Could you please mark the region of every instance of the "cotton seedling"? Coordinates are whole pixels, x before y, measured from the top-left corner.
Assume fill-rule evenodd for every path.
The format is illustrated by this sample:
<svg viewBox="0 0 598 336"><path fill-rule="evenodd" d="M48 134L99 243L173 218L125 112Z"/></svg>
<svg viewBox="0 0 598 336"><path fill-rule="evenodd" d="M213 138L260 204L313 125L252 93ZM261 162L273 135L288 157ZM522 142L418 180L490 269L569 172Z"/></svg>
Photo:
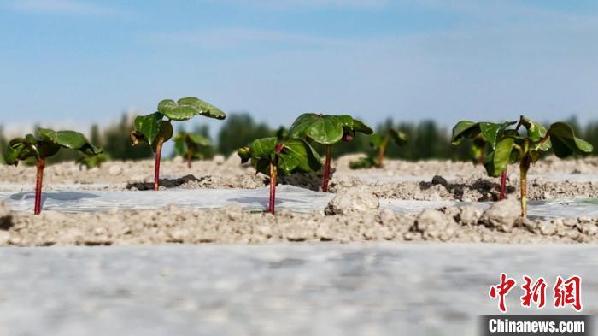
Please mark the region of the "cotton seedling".
<svg viewBox="0 0 598 336"><path fill-rule="evenodd" d="M4 159L7 164L16 165L21 161L34 161L37 168L35 191L34 210L34 214L38 216L41 212L41 196L43 184L44 171L47 158L55 155L62 149L77 150L87 157L92 157L101 155L102 151L87 141L83 134L69 130L57 131L45 128L37 128L33 134L28 134L23 138L16 138L9 141L7 150L4 154Z"/></svg>
<svg viewBox="0 0 598 336"><path fill-rule="evenodd" d="M322 191L327 192L330 178L332 153L332 146L341 141L351 141L354 137L356 133L372 134L372 129L360 121L349 115L326 115L320 114L309 113L299 116L294 122L289 130L289 137L301 139L315 142L324 146L325 156L324 170L321 187Z"/></svg>
<svg viewBox="0 0 598 336"><path fill-rule="evenodd" d="M201 134L195 133L179 132L174 138L174 149L175 155L182 156L187 163L188 168L191 168L192 160L197 159L201 160L210 157L210 150L212 145L209 139Z"/></svg>
<svg viewBox="0 0 598 336"><path fill-rule="evenodd" d="M572 127L565 122L555 122L547 128L536 122L524 116L520 116L519 120L502 123L486 128L485 140L491 143L484 146L484 166L488 174L492 176L498 176L505 172L507 165L512 162L519 164L519 173L521 214L524 218L527 214L527 174L532 164L539 160L542 154L551 150L557 157L562 158L574 155L589 155L593 150L593 146L586 141L576 137ZM476 128L481 126L480 122L478 126L473 122L464 121L457 124L453 133L454 137L468 137L469 132L478 132Z"/></svg>
<svg viewBox="0 0 598 336"><path fill-rule="evenodd" d="M275 213L275 198L278 175L289 175L295 173L308 173L317 171L321 168L321 164L319 155L307 141L300 139L288 139L280 140L275 137L254 140L251 144L238 150L238 154L244 163L250 161L256 171L270 176L270 194L268 206L268 212Z"/></svg>
<svg viewBox="0 0 598 336"><path fill-rule="evenodd" d="M156 112L148 115L144 115L136 117L134 123L134 129L130 136L134 145L143 142L147 143L153 148L155 155L154 188L155 192L159 190L159 184L161 153L163 144L173 137L173 130L172 121L186 121L196 116L200 115L215 119L222 120L226 118L226 114L216 107L195 97L186 97L180 99L176 102L170 99L162 100L158 105Z"/></svg>
<svg viewBox="0 0 598 336"><path fill-rule="evenodd" d="M391 128L384 133L384 135L377 133L372 134L370 138L370 144L372 151L367 153L367 156L357 161L350 162L349 165L351 169L370 168L374 167L377 168L384 168L384 161L386 150L391 142L399 146L401 146L407 143L407 135L404 133Z"/></svg>

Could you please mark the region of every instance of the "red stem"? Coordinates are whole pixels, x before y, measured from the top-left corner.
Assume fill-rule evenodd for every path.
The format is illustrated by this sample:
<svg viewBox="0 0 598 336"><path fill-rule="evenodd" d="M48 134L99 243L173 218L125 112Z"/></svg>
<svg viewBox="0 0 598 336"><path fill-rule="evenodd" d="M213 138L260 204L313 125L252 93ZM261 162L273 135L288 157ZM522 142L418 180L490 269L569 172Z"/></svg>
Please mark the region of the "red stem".
<svg viewBox="0 0 598 336"><path fill-rule="evenodd" d="M34 215L39 215L41 212L41 195L43 183L43 177L45 165L45 159L41 158L38 158L37 163L37 172L36 181L35 196L34 211Z"/></svg>
<svg viewBox="0 0 598 336"><path fill-rule="evenodd" d="M158 191L159 189L160 166L161 160L161 154L162 142L160 141L156 143L155 158L155 170L154 187L154 191Z"/></svg>
<svg viewBox="0 0 598 336"><path fill-rule="evenodd" d="M507 170L505 169L506 170L501 173L501 180L500 193L499 200L502 200L506 198L506 192L507 174Z"/></svg>
<svg viewBox="0 0 598 336"><path fill-rule="evenodd" d="M270 165L270 190L269 203L268 212L275 214L275 197L277 181L277 168L274 163L275 162L271 162Z"/></svg>
<svg viewBox="0 0 598 336"><path fill-rule="evenodd" d="M331 159L331 155L332 155L331 151L331 147L330 145L326 145L326 153L323 178L321 188L323 192L327 192L328 190L328 183L330 179Z"/></svg>

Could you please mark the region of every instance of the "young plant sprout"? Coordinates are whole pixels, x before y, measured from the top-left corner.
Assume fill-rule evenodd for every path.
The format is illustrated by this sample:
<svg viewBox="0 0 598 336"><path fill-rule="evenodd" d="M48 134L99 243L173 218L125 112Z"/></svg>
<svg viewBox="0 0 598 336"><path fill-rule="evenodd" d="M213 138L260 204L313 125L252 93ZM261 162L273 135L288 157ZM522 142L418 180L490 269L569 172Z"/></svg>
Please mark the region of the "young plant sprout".
<svg viewBox="0 0 598 336"><path fill-rule="evenodd" d="M530 166L540 158L542 153L551 149L556 156L561 158L578 154L585 155L590 154L593 150L593 146L586 141L576 137L572 127L564 122L557 122L550 125L547 129L540 124L521 115L519 121L509 122L499 124L502 130L495 133L501 135L495 138L493 151L485 151L485 161L484 165L489 175L498 176L505 171L507 165L511 162L518 162L520 173L520 192L521 216L525 217L527 213L527 174ZM462 133L467 131L466 124L461 124ZM487 137L492 141L492 136ZM485 149L490 148L486 145Z"/></svg>
<svg viewBox="0 0 598 336"><path fill-rule="evenodd" d="M275 137L254 140L251 144L238 150L238 154L244 162L250 161L256 171L270 176L270 194L269 199L268 212L275 213L275 195L278 175L288 175L293 173L302 172L307 173L317 171L321 168L321 164L319 155L307 141L299 139L288 139L280 140Z"/></svg>
<svg viewBox="0 0 598 336"><path fill-rule="evenodd" d="M8 147L4 155L4 159L7 164L18 165L19 161L35 160L37 170L34 207L34 215L39 215L41 212L41 194L43 183L43 178L46 158L56 155L60 149L65 148L82 152L85 156L93 156L101 154L102 151L87 141L83 134L72 131L54 131L50 129L42 128L37 128L34 134L28 134L23 138L17 138L10 140Z"/></svg>
<svg viewBox="0 0 598 336"><path fill-rule="evenodd" d="M76 162L80 165L80 169L83 167L87 168L85 169L97 168L101 167L102 163L106 162L109 159L107 155L103 153L100 153L96 155L83 155L76 160Z"/></svg>
<svg viewBox="0 0 598 336"><path fill-rule="evenodd" d="M194 159L204 159L210 157L210 151L211 143L209 139L201 134L195 133L179 132L174 138L174 149L175 155L181 156L186 160L188 168L191 168L193 158Z"/></svg>
<svg viewBox="0 0 598 336"><path fill-rule="evenodd" d="M325 151L325 159L324 170L321 189L326 193L328 190L328 185L330 178L332 150L332 146L340 141L351 141L357 132L367 134L372 134L372 129L360 121L355 119L349 115L327 115L308 113L298 117L292 125L289 131L290 138L297 138L309 140L324 145Z"/></svg>
<svg viewBox="0 0 598 336"><path fill-rule="evenodd" d="M391 140L398 146L401 146L407 143L407 135L394 129L390 128L386 132L384 136L378 133L373 133L370 139L370 144L374 152L369 152L365 158L349 163L351 169L369 168L373 167L380 168L384 168L384 159L387 146Z"/></svg>
<svg viewBox="0 0 598 336"><path fill-rule="evenodd" d="M456 145L465 139L471 140L471 153L474 163L480 163L485 164L487 158L493 157L496 147L497 142L503 139L505 132L511 126L518 122L506 122L502 123L484 122L460 121L453 127L452 144ZM507 166L506 164L500 175L501 179L499 200L506 198Z"/></svg>
<svg viewBox="0 0 598 336"><path fill-rule="evenodd" d="M159 177L162 145L173 136L173 132L172 121L186 121L197 115L201 115L212 118L222 120L226 118L226 114L214 106L195 97L187 97L179 99L177 103L170 99L162 100L158 105L156 112L148 115L137 116L134 122L134 129L130 136L134 145L142 142L146 142L153 148L155 155L155 165L154 188L155 192L159 190Z"/></svg>

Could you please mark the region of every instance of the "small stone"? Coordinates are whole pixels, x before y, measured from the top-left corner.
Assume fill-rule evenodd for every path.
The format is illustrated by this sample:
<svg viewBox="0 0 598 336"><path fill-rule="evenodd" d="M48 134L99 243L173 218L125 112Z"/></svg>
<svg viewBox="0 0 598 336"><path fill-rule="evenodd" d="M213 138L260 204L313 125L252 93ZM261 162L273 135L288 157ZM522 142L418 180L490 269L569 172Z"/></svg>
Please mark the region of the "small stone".
<svg viewBox="0 0 598 336"><path fill-rule="evenodd" d="M224 163L224 166L231 167L239 167L241 164L241 159L237 154L236 152L232 152L228 157Z"/></svg>
<svg viewBox="0 0 598 336"><path fill-rule="evenodd" d="M299 229L295 230L291 230L285 234L286 239L293 242L299 242L304 241L310 238L310 235L304 230Z"/></svg>
<svg viewBox="0 0 598 336"><path fill-rule="evenodd" d="M577 220L574 218L567 218L563 219L563 225L567 227L576 227L577 225Z"/></svg>
<svg viewBox="0 0 598 336"><path fill-rule="evenodd" d="M422 233L423 237L429 239L433 239L448 240L455 234L454 221L449 218L440 211L432 209L425 209L420 213L416 219L416 227L417 231Z"/></svg>
<svg viewBox="0 0 598 336"><path fill-rule="evenodd" d="M520 207L518 202L513 197L512 199L508 199L494 203L490 208L485 211L482 217L482 220L487 226L495 228L500 231L505 232L512 232L514 226L520 217Z"/></svg>
<svg viewBox="0 0 598 336"><path fill-rule="evenodd" d="M445 207L440 210L448 217L451 218L455 218L460 215L461 209L455 206L448 206L450 207Z"/></svg>
<svg viewBox="0 0 598 336"><path fill-rule="evenodd" d="M362 188L354 188L352 189L348 189L338 193L334 197L328 204L325 211L326 215L337 215L348 214L358 212L364 212L377 210L379 207L379 202L377 197L372 193Z"/></svg>
<svg viewBox="0 0 598 336"><path fill-rule="evenodd" d="M181 228L173 230L169 233L170 239L168 239L172 242L176 242L181 243L185 241L185 239L189 237L190 235L189 231L186 229Z"/></svg>
<svg viewBox="0 0 598 336"><path fill-rule="evenodd" d="M479 219L482 215L482 211L479 209L475 207L471 206L463 206L460 210L460 221L462 225L472 226L478 224Z"/></svg>
<svg viewBox="0 0 598 336"><path fill-rule="evenodd" d="M540 232L544 235L551 235L555 234L556 230L556 226L555 223L551 222L543 221L538 224Z"/></svg>
<svg viewBox="0 0 598 336"><path fill-rule="evenodd" d="M528 231L535 234L538 228L538 223L535 221L525 218L523 221L523 225Z"/></svg>
<svg viewBox="0 0 598 336"><path fill-rule="evenodd" d="M8 231L0 231L0 246L7 245L8 245L9 239L10 241L10 236Z"/></svg>
<svg viewBox="0 0 598 336"><path fill-rule="evenodd" d="M108 171L109 175L115 176L118 175L122 174L123 170L121 166L117 165L112 165L109 169Z"/></svg>
<svg viewBox="0 0 598 336"><path fill-rule="evenodd" d="M213 158L213 162L220 165L221 164L223 164L226 160L224 156L220 155L215 155Z"/></svg>
<svg viewBox="0 0 598 336"><path fill-rule="evenodd" d="M396 219L396 214L392 210L385 208L379 210L378 215L378 221L383 224L388 224L393 223Z"/></svg>
<svg viewBox="0 0 598 336"><path fill-rule="evenodd" d="M598 235L598 225L597 227L594 223L588 222L583 222L585 223L581 223L578 227L580 232L584 234L589 236L593 236Z"/></svg>
<svg viewBox="0 0 598 336"><path fill-rule="evenodd" d="M403 234L403 238L408 241L415 240L421 237L421 234L414 232L406 232Z"/></svg>

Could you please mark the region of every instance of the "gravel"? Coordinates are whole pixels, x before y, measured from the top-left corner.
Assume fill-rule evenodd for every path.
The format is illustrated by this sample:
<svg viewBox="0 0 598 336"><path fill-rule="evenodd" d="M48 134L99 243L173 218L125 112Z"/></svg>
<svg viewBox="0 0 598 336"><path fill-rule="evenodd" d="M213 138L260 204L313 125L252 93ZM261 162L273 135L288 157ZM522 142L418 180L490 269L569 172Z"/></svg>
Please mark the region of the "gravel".
<svg viewBox="0 0 598 336"><path fill-rule="evenodd" d="M159 193L134 191L151 188L153 163L149 162L108 162L101 169L81 170L75 165L65 163L47 168L45 195L59 201L46 203L47 209L38 218L16 209L14 199L21 197L29 208L32 202L29 193L14 193L29 187L15 187L18 183L33 182L33 167L0 167L0 189L10 196L11 209L0 204L0 245L34 246L47 245L109 245L226 243L245 244L268 244L284 242L310 242L419 241L513 243L595 243L598 239L598 217L592 203L581 204L565 200L567 195L598 197L598 189L592 180L556 181L538 179L529 181L530 213L540 214L523 221L519 218L519 207L514 190L514 168L510 167L511 193L506 201L495 202L498 181L484 176L483 169L469 163L436 161L418 162L388 161L385 169L349 170L345 165L347 158L339 158L331 184L332 193L319 193L291 186L279 186L280 211L274 216L254 211L263 208L262 200L267 197L267 177L241 166L235 157L207 162L195 162L190 170L182 160L165 161L163 165L163 191ZM598 158L559 161L549 158L532 167L533 173L589 175L598 174ZM319 184L319 175L291 176L283 181L312 189ZM404 177L410 172L431 177L427 180L408 178L402 182L391 182L394 177ZM65 206L64 197L89 193L85 200ZM551 211L558 207L568 211L564 218L551 217ZM548 195L563 200L563 204L539 201ZM62 191L62 183L69 184L73 191L69 193ZM212 208L234 203L219 209L198 209L199 202L201 207ZM65 212L73 207L87 212ZM148 209L139 206L139 200L145 200ZM214 204L212 197L221 197ZM290 212L298 209L305 213Z"/></svg>

